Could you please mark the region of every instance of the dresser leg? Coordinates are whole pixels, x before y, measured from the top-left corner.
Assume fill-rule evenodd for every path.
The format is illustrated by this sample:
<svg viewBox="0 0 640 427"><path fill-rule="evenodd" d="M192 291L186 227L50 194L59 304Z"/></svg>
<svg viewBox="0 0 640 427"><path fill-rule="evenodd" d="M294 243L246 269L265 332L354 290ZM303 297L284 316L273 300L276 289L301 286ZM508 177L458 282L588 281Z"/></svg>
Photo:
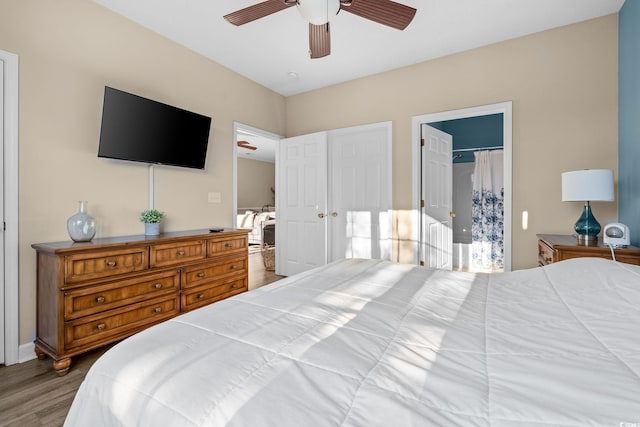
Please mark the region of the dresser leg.
<svg viewBox="0 0 640 427"><path fill-rule="evenodd" d="M55 371L58 376L63 376L67 374L69 370L71 363L71 358L66 358L58 360L54 360L53 366Z"/></svg>
<svg viewBox="0 0 640 427"><path fill-rule="evenodd" d="M39 360L43 360L45 359L47 355L36 345L34 348L36 355Z"/></svg>

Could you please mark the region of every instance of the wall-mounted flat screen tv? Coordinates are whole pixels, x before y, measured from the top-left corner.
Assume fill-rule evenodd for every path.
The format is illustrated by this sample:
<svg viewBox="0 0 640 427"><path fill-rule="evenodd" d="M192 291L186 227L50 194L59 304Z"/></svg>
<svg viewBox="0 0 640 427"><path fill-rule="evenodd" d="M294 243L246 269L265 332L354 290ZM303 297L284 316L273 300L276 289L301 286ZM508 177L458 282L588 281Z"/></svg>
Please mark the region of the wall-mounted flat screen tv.
<svg viewBox="0 0 640 427"><path fill-rule="evenodd" d="M109 87L105 87L98 157L125 160L155 164L168 165L199 169L204 170L211 123L212 118L192 112Z"/></svg>

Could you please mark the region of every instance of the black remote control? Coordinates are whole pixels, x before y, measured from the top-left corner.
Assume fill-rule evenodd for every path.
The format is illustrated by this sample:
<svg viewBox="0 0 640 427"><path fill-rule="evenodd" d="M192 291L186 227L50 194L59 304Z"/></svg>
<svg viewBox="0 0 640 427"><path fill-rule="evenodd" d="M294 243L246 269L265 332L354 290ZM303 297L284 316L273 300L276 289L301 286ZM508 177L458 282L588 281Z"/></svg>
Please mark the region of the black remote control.
<svg viewBox="0 0 640 427"><path fill-rule="evenodd" d="M208 231L213 232L220 232L224 231L224 228L212 228Z"/></svg>

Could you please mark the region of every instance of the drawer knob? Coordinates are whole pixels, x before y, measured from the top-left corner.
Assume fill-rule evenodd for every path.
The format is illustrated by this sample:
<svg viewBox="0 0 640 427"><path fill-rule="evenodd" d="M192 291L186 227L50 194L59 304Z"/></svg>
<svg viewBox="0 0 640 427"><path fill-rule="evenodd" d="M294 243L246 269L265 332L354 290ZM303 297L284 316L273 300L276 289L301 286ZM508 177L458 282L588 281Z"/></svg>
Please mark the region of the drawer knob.
<svg viewBox="0 0 640 427"><path fill-rule="evenodd" d="M231 243L227 243L223 246L226 248L232 248L233 246L233 244Z"/></svg>
<svg viewBox="0 0 640 427"><path fill-rule="evenodd" d="M96 298L96 302L100 303L104 303L105 302L105 298L102 296L100 296Z"/></svg>
<svg viewBox="0 0 640 427"><path fill-rule="evenodd" d="M205 273L203 272L199 272L198 274L197 272L197 277L201 277L199 278L205 277Z"/></svg>
<svg viewBox="0 0 640 427"><path fill-rule="evenodd" d="M232 270L234 270L238 268L235 264L233 265L231 265L230 268Z"/></svg>
<svg viewBox="0 0 640 427"><path fill-rule="evenodd" d="M106 261L106 265L110 267L115 267L117 264L117 262L112 260L110 261Z"/></svg>
<svg viewBox="0 0 640 427"><path fill-rule="evenodd" d="M233 289L237 289L238 287L239 286L235 283L233 284L232 284L231 288Z"/></svg>
<svg viewBox="0 0 640 427"><path fill-rule="evenodd" d="M162 288L162 284L161 283L157 283L153 286L157 289L161 289Z"/></svg>
<svg viewBox="0 0 640 427"><path fill-rule="evenodd" d="M202 299L206 296L203 294L199 294L198 297L198 299Z"/></svg>
<svg viewBox="0 0 640 427"><path fill-rule="evenodd" d="M101 323L97 325L97 329L100 330L104 330L106 327L107 326L103 323Z"/></svg>
<svg viewBox="0 0 640 427"><path fill-rule="evenodd" d="M177 255L179 256L183 256L185 255L185 251L183 250L179 250L178 252L177 250Z"/></svg>
<svg viewBox="0 0 640 427"><path fill-rule="evenodd" d="M156 307L154 310L155 313L161 313L162 311L161 307Z"/></svg>

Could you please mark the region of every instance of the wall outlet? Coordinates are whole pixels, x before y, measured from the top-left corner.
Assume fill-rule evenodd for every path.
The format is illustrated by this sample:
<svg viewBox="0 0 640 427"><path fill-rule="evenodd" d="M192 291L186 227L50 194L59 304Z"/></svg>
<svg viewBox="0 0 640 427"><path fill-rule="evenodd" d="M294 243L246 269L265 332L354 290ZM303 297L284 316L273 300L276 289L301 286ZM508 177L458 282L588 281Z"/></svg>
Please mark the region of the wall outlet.
<svg viewBox="0 0 640 427"><path fill-rule="evenodd" d="M208 203L221 203L221 193L219 192L209 192L208 195Z"/></svg>

